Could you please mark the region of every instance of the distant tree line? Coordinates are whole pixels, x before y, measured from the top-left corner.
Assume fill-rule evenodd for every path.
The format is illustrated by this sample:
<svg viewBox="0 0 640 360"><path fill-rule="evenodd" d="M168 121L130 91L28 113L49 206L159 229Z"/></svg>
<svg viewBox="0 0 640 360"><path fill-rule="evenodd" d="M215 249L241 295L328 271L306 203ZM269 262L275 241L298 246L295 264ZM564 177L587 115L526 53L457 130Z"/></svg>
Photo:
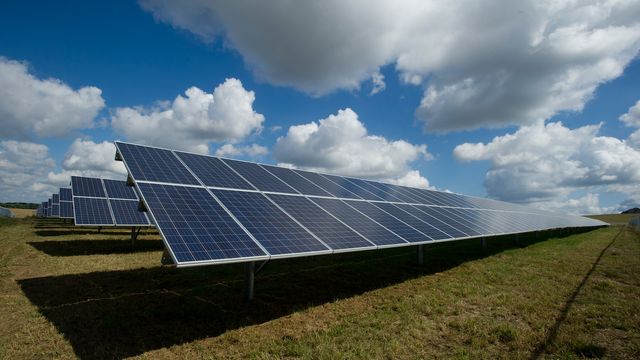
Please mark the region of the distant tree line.
<svg viewBox="0 0 640 360"><path fill-rule="evenodd" d="M37 208L39 204L32 203L18 202L8 202L4 203L0 203L0 207L10 208L31 209L37 209Z"/></svg>

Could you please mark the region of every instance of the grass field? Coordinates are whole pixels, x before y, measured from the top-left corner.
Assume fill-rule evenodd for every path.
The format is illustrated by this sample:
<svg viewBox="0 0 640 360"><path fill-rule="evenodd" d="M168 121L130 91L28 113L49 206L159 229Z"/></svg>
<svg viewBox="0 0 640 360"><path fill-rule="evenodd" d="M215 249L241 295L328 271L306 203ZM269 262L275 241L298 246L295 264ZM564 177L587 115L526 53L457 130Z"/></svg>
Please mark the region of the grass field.
<svg viewBox="0 0 640 360"><path fill-rule="evenodd" d="M155 233L143 234L132 252L127 229L102 230L73 228L54 220L0 219L0 359L48 358L111 358L138 357L152 359L189 358L323 358L572 358L595 357L638 359L640 350L640 235L620 225L572 235L553 233L520 235L518 243L509 237L489 239L485 250L474 240L426 246L425 265L416 265L414 249L399 249L276 261L269 263L256 277L256 299L251 303L242 302L242 265L178 269L158 266L163 248Z"/></svg>
<svg viewBox="0 0 640 360"><path fill-rule="evenodd" d="M602 215L592 215L588 216L588 217L600 220L615 225L627 224L631 219L635 218L640 217L640 214L604 214Z"/></svg>
<svg viewBox="0 0 640 360"><path fill-rule="evenodd" d="M17 218L22 218L32 216L36 215L35 214L35 210L31 209L14 208L10 208L10 210L14 213Z"/></svg>

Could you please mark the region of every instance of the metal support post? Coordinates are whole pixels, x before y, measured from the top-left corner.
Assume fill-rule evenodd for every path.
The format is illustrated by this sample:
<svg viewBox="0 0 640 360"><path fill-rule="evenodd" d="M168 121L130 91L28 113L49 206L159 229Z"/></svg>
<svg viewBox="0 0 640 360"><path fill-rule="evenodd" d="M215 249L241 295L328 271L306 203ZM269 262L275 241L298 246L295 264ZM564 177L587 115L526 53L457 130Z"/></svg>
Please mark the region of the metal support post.
<svg viewBox="0 0 640 360"><path fill-rule="evenodd" d="M486 237L485 239L484 237L480 239L480 243L482 248L485 249L486 247Z"/></svg>
<svg viewBox="0 0 640 360"><path fill-rule="evenodd" d="M136 227L135 226L131 228L131 248L134 249L136 239L137 239Z"/></svg>
<svg viewBox="0 0 640 360"><path fill-rule="evenodd" d="M255 262L246 262L245 265L245 300L249 301L253 300L254 294L254 288L255 266Z"/></svg>
<svg viewBox="0 0 640 360"><path fill-rule="evenodd" d="M423 265L424 263L424 245L417 245L416 250L417 260L417 264L419 265Z"/></svg>
<svg viewBox="0 0 640 360"><path fill-rule="evenodd" d="M519 234L515 234L515 243L518 244L519 244Z"/></svg>
<svg viewBox="0 0 640 360"><path fill-rule="evenodd" d="M102 229L102 228L100 225L98 228L98 233L100 233Z"/></svg>

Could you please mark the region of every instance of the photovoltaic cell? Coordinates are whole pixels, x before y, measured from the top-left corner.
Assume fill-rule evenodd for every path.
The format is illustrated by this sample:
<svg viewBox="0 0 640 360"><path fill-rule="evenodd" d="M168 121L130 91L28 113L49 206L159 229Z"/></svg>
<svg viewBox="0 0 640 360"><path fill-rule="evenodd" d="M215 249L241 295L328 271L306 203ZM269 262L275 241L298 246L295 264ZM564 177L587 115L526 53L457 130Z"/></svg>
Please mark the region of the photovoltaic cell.
<svg viewBox="0 0 640 360"><path fill-rule="evenodd" d="M351 207L339 199L313 198L311 200L328 212L378 246L385 246L401 244L407 244L405 240Z"/></svg>
<svg viewBox="0 0 640 360"><path fill-rule="evenodd" d="M267 255L228 214L204 188L189 187L143 183L138 183L139 190L152 214L155 219L156 225L173 253L178 265L192 262L212 260L225 261L235 261L267 257Z"/></svg>
<svg viewBox="0 0 640 360"><path fill-rule="evenodd" d="M470 223L465 220L460 218L454 214L449 211L449 208L439 207L422 207L419 209L431 215L436 216L443 221L449 223L463 231L470 236L476 236L484 234L488 234L488 232L485 232L475 224Z"/></svg>
<svg viewBox="0 0 640 360"><path fill-rule="evenodd" d="M145 213L138 210L139 200L131 200L109 199L115 222L116 225L125 226L148 226L150 223L145 214Z"/></svg>
<svg viewBox="0 0 640 360"><path fill-rule="evenodd" d="M73 196L94 197L98 197L102 198L106 197L102 183L101 179L97 178L82 177L72 176L71 179L72 186Z"/></svg>
<svg viewBox="0 0 640 360"><path fill-rule="evenodd" d="M131 174L136 181L150 181L172 183L195 185L199 184L195 178L173 153L172 151L130 144L117 142L116 145L123 158L127 159L126 163Z"/></svg>
<svg viewBox="0 0 640 360"><path fill-rule="evenodd" d="M264 195L259 193L217 190L213 190L214 194L225 206L269 253L273 255L296 254L325 251L331 250L323 244L276 206Z"/></svg>
<svg viewBox="0 0 640 360"><path fill-rule="evenodd" d="M407 241L412 243L429 241L430 239L425 235L401 221L385 212L371 203L362 201L344 201L349 205L385 227L401 237Z"/></svg>
<svg viewBox="0 0 640 360"><path fill-rule="evenodd" d="M72 189L68 188L60 188L60 201L72 201Z"/></svg>
<svg viewBox="0 0 640 360"><path fill-rule="evenodd" d="M69 201L61 201L60 204L60 217L63 218L74 218L73 209L73 202Z"/></svg>
<svg viewBox="0 0 640 360"><path fill-rule="evenodd" d="M103 179L104 184L107 192L107 197L111 199L124 199L137 200L138 198L136 194L133 186L128 186L126 181L113 180L107 179Z"/></svg>
<svg viewBox="0 0 640 360"><path fill-rule="evenodd" d="M219 187L237 189L249 189L253 190L254 188L218 158L181 152L175 152L187 166L205 185L213 187Z"/></svg>
<svg viewBox="0 0 640 360"><path fill-rule="evenodd" d="M296 190L302 194L309 195L328 196L332 196L331 194L325 191L297 173L290 169L272 166L264 165L260 165L265 169L276 176L283 181Z"/></svg>
<svg viewBox="0 0 640 360"><path fill-rule="evenodd" d="M330 247L335 250L374 247L372 244L323 210L315 204L305 197L297 196L276 195L270 194L269 197L273 200L291 216L293 217Z"/></svg>
<svg viewBox="0 0 640 360"><path fill-rule="evenodd" d="M55 204L59 204L59 200L60 200L59 194L52 194L52 203Z"/></svg>
<svg viewBox="0 0 640 360"><path fill-rule="evenodd" d="M52 212L51 216L55 217L59 217L59 204L53 204L52 207Z"/></svg>
<svg viewBox="0 0 640 360"><path fill-rule="evenodd" d="M292 193L297 194L297 191L292 188L258 165L257 164L227 159L223 159L224 162L231 167L254 186L261 191L265 191L285 193Z"/></svg>
<svg viewBox="0 0 640 360"><path fill-rule="evenodd" d="M96 225L109 226L114 224L106 198L96 198L74 197L74 217L76 225Z"/></svg>

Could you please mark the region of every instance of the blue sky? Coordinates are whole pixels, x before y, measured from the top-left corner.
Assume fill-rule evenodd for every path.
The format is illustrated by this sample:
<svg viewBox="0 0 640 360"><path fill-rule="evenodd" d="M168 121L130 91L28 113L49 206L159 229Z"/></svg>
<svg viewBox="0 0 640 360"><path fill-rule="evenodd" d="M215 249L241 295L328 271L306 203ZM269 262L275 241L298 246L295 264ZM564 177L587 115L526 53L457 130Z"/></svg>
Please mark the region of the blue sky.
<svg viewBox="0 0 640 360"><path fill-rule="evenodd" d="M72 174L123 177L122 169L111 161L111 142L116 139L370 178L531 204L538 207L577 213L613 211L640 202L640 108L632 110L640 98L640 11L636 3L565 4L552 7L525 1L469 7L403 0L391 8L384 2L370 2L365 6L337 1L322 4L276 1L270 5L240 1L230 5L216 2L149 0L141 2L76 2L33 4L5 0L0 7L0 108L0 173L0 201L36 201L65 183ZM180 95L188 100L179 109L174 99ZM199 92L184 95L193 86Z"/></svg>

